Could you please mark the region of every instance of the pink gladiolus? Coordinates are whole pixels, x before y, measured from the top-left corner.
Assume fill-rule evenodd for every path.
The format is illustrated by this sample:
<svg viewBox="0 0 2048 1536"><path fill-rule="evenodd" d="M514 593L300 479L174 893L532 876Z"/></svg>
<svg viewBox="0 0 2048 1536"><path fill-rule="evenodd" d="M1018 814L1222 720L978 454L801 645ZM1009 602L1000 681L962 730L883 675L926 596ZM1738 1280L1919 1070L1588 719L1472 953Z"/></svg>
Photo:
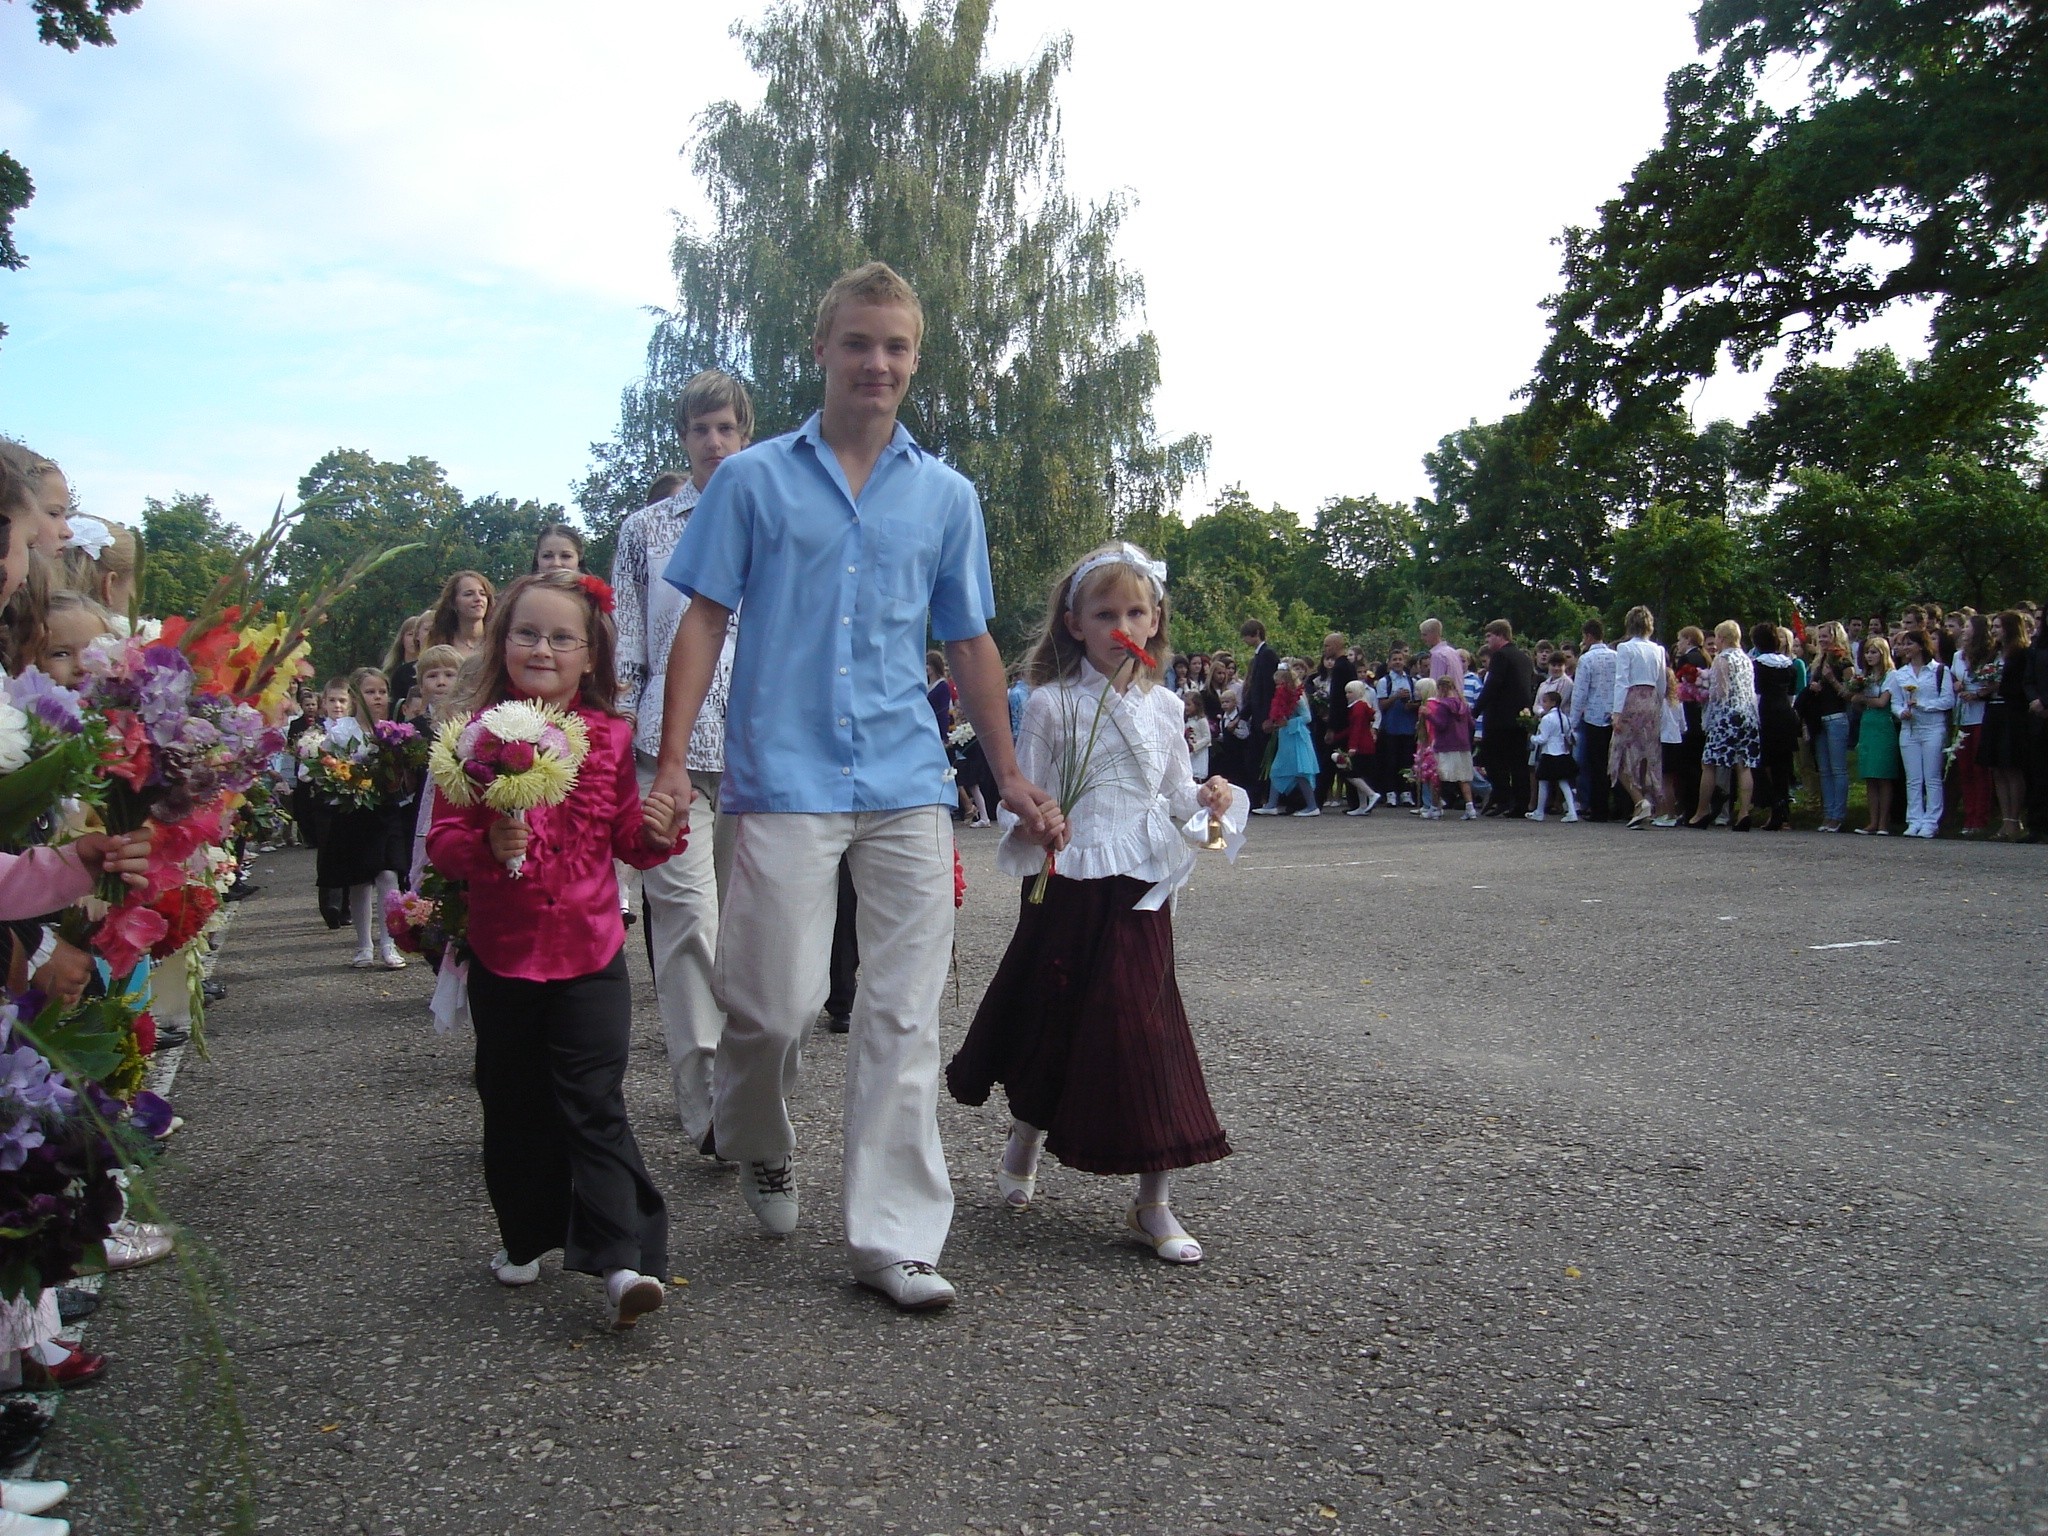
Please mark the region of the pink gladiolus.
<svg viewBox="0 0 2048 1536"><path fill-rule="evenodd" d="M111 974L118 978L129 976L141 960L169 930L169 923L163 914L139 905L128 905L113 910L93 934L91 942L93 948L107 961Z"/></svg>

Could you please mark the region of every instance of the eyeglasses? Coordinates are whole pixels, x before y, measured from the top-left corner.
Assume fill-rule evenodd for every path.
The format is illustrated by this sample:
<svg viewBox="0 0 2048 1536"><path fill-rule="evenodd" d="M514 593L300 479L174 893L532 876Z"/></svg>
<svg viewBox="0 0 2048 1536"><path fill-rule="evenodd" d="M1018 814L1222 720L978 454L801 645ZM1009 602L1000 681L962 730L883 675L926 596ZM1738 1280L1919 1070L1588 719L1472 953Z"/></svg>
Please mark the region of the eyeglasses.
<svg viewBox="0 0 2048 1536"><path fill-rule="evenodd" d="M545 634L533 628L522 626L510 631L507 638L510 644L525 650L534 650L546 644L553 653L571 653L586 647L588 642L586 638L563 632Z"/></svg>

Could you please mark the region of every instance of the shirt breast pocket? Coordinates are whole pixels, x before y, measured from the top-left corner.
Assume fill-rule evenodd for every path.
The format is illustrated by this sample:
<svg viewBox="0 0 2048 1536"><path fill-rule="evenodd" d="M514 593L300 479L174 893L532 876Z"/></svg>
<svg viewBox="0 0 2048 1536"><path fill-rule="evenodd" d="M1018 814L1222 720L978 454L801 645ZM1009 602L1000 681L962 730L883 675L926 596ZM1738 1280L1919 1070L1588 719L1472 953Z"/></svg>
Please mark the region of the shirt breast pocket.
<svg viewBox="0 0 2048 1536"><path fill-rule="evenodd" d="M897 517L876 521L870 528L875 590L890 618L909 617L899 611L904 605L928 606L938 558L938 530L913 517Z"/></svg>

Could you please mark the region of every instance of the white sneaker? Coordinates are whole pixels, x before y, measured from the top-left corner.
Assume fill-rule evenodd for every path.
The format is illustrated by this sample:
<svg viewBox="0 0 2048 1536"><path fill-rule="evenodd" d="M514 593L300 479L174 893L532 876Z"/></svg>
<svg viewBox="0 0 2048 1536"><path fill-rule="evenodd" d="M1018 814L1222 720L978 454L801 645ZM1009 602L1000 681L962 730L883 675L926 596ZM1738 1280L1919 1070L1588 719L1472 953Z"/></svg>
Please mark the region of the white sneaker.
<svg viewBox="0 0 2048 1536"><path fill-rule="evenodd" d="M0 1511L32 1516L41 1514L66 1498L70 1490L69 1484L61 1481L10 1479L0 1480Z"/></svg>
<svg viewBox="0 0 2048 1536"><path fill-rule="evenodd" d="M174 1249L174 1240L166 1229L157 1225L137 1222L124 1218L115 1223L110 1234L103 1242L107 1267L111 1272L141 1267L167 1257ZM4 1536L5 1527L0 1525L0 1536Z"/></svg>
<svg viewBox="0 0 2048 1536"><path fill-rule="evenodd" d="M949 1306L956 1298L956 1290L930 1263L906 1260L855 1273L857 1282L888 1297L902 1311L930 1311Z"/></svg>
<svg viewBox="0 0 2048 1536"><path fill-rule="evenodd" d="M70 1536L72 1528L68 1520L57 1518L44 1518L27 1514L0 1511L0 1536Z"/></svg>
<svg viewBox="0 0 2048 1536"><path fill-rule="evenodd" d="M635 1327L639 1317L660 1307L664 1298L664 1290L659 1280L627 1268L607 1272L605 1281L608 1304L611 1310L611 1325L616 1331Z"/></svg>
<svg viewBox="0 0 2048 1536"><path fill-rule="evenodd" d="M511 1264L507 1250L500 1248L490 1262L491 1271L499 1284L509 1287L520 1287L536 1282L540 1274L540 1262L538 1258L523 1264Z"/></svg>
<svg viewBox="0 0 2048 1536"><path fill-rule="evenodd" d="M407 961L392 941L387 940L380 948L377 957L377 964L388 970L406 969Z"/></svg>
<svg viewBox="0 0 2048 1536"><path fill-rule="evenodd" d="M1344 814L1349 817L1365 817L1371 814L1372 808L1369 804L1347 809Z"/></svg>
<svg viewBox="0 0 2048 1536"><path fill-rule="evenodd" d="M1530 820L1536 822L1542 822L1547 819L1546 814L1542 811L1532 811L1524 814L1524 819Z"/></svg>
<svg viewBox="0 0 2048 1536"><path fill-rule="evenodd" d="M1307 808L1296 813L1297 818L1314 817L1319 817L1322 813L1320 807L1312 805Z"/></svg>
<svg viewBox="0 0 2048 1536"><path fill-rule="evenodd" d="M1480 819L1480 813L1476 805L1467 805L1459 819L1467 821Z"/></svg>
<svg viewBox="0 0 2048 1536"><path fill-rule="evenodd" d="M1663 815L1653 819L1651 824L1654 828L1663 829L1668 829L1676 827L1679 819L1673 815Z"/></svg>
<svg viewBox="0 0 2048 1536"><path fill-rule="evenodd" d="M1443 813L1440 809L1428 808L1415 812L1426 820L1441 821Z"/></svg>
<svg viewBox="0 0 2048 1536"><path fill-rule="evenodd" d="M743 1197L763 1229L768 1235L785 1236L796 1227L798 1216L798 1200L793 1179L792 1159L786 1155L774 1163L754 1161L742 1164L739 1181Z"/></svg>
<svg viewBox="0 0 2048 1536"><path fill-rule="evenodd" d="M1252 808L1250 814L1257 816L1275 816L1281 814L1280 810L1276 807L1266 806Z"/></svg>
<svg viewBox="0 0 2048 1536"><path fill-rule="evenodd" d="M1580 822L1581 818L1575 811L1569 812L1560 819L1561 824L1570 824Z"/></svg>

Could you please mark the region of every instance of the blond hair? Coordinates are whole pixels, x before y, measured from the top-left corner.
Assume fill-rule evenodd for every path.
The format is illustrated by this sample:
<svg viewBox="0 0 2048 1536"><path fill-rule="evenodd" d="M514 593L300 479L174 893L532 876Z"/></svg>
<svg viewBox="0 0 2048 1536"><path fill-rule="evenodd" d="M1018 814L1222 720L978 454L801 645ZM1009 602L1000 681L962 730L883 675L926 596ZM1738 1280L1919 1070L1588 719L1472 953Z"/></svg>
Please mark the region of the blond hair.
<svg viewBox="0 0 2048 1536"><path fill-rule="evenodd" d="M1720 650L1740 650L1742 646L1742 632L1740 622L1730 619L1722 621L1715 627L1714 638Z"/></svg>
<svg viewBox="0 0 2048 1536"><path fill-rule="evenodd" d="M921 347L925 324L921 303L913 289L893 268L880 261L871 261L844 274L829 287L820 302L812 339L814 346L822 347L830 338L833 323L840 308L850 303L901 306L913 316L913 347Z"/></svg>
<svg viewBox="0 0 2048 1536"><path fill-rule="evenodd" d="M753 405L748 391L738 379L720 369L704 369L685 382L674 409L674 422L679 435L686 436L691 418L711 414L723 409L732 410L741 439L752 440L755 421ZM654 500L665 499L655 495Z"/></svg>
<svg viewBox="0 0 2048 1536"><path fill-rule="evenodd" d="M1159 624L1147 646L1153 665L1138 664L1138 680L1148 683L1159 682L1170 662L1168 604L1146 570L1121 557L1126 549L1142 555L1133 544L1113 543L1096 548L1071 564L1051 590L1046 620L1032 638L1023 667L1024 678L1035 688L1075 675L1085 659L1085 645L1067 629L1066 618L1084 602L1090 601L1113 585L1129 584L1143 591L1156 606ZM1102 556L1112 557L1088 571L1076 592L1073 580L1082 567Z"/></svg>
<svg viewBox="0 0 2048 1536"><path fill-rule="evenodd" d="M465 662L463 654L452 645L436 644L424 649L415 662L415 676L422 676L429 670L443 669L460 672Z"/></svg>

